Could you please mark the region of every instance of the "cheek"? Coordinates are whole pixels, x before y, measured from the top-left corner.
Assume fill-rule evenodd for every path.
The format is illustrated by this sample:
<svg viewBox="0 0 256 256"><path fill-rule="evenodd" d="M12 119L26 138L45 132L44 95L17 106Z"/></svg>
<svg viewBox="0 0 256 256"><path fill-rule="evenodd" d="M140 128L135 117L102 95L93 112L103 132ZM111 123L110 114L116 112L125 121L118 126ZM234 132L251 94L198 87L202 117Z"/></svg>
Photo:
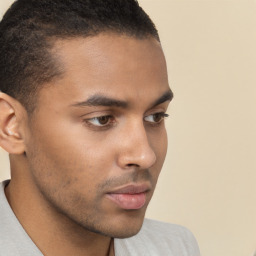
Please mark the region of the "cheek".
<svg viewBox="0 0 256 256"><path fill-rule="evenodd" d="M66 138L59 141L58 139L49 140L45 138L44 140L41 139L33 142L33 146L31 146L28 154L30 165L30 171L37 189L44 195L47 200L60 209L65 209L68 213L72 208L76 209L84 205L92 205L97 204L100 193L97 188L107 179L109 174L107 170L111 170L111 163L106 162L106 157L109 158L109 155L105 157L99 150L96 150L92 147L87 146L82 143L75 143L71 144L72 140Z"/></svg>
<svg viewBox="0 0 256 256"><path fill-rule="evenodd" d="M166 156L167 150L167 134L165 129L164 126L162 130L155 133L151 133L149 136L150 144L156 155L156 162L154 166L152 166L152 172L153 178L157 183L157 180L163 166L164 161Z"/></svg>
<svg viewBox="0 0 256 256"><path fill-rule="evenodd" d="M163 127L160 131L151 135L151 144L156 155L157 159L157 164L163 165L163 163L165 159L167 151L167 145L168 143L166 129Z"/></svg>
<svg viewBox="0 0 256 256"><path fill-rule="evenodd" d="M85 185L91 189L109 176L115 164L115 148L108 138L91 133L86 131L83 125L69 125L59 122L57 126L61 127L56 130L54 126L45 128L42 124L43 129L34 129L32 138L28 146L28 156L32 162L34 171L39 175L44 177L47 183L50 177L52 183L59 187L72 183L83 186Z"/></svg>

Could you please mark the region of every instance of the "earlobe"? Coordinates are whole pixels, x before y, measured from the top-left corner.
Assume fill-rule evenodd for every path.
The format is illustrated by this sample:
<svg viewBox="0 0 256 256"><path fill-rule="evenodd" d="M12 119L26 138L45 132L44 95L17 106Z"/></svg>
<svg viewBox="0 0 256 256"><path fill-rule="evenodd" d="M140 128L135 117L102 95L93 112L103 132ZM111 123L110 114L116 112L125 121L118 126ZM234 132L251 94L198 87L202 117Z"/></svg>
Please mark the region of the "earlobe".
<svg viewBox="0 0 256 256"><path fill-rule="evenodd" d="M19 109L19 105L16 100L9 96L1 92L0 93L0 146L8 152L8 153L13 154L20 154L24 153L24 142L21 134L21 125L18 121L19 118L17 118L20 113Z"/></svg>

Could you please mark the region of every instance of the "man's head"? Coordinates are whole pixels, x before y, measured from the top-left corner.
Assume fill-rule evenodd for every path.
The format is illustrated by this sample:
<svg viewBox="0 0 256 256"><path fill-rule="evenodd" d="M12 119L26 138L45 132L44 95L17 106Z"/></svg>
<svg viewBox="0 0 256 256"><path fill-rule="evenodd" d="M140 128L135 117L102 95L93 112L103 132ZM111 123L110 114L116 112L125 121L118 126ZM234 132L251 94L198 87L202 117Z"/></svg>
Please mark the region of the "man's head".
<svg viewBox="0 0 256 256"><path fill-rule="evenodd" d="M141 227L147 206L152 196L166 154L167 138L163 119L172 94L169 88L165 60L154 25L134 0L19 0L6 15L0 27L1 39L0 51L7 56L0 62L1 74L6 73L0 81L1 90L6 94L0 94L1 124L0 143L11 155L12 178L13 186L20 183L31 191L31 198L43 200L47 206L64 216L70 221L90 231L113 237L127 237L136 234ZM4 60L7 64L5 71Z"/></svg>
<svg viewBox="0 0 256 256"><path fill-rule="evenodd" d="M36 93L41 85L54 79L62 74L62 69L60 63L57 63L52 49L56 40L69 39L80 37L86 38L94 36L104 32L110 32L140 38L153 37L158 40L158 34L153 24L147 15L139 6L135 0L63 0L17 0L5 15L0 26L0 90L19 100L30 112L34 109L36 101Z"/></svg>

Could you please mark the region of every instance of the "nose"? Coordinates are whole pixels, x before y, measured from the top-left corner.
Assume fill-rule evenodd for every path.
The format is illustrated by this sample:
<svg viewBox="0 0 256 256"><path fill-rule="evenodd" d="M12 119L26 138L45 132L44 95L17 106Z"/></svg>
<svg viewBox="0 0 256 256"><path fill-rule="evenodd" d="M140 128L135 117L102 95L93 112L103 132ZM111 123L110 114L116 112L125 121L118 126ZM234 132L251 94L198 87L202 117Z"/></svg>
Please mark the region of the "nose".
<svg viewBox="0 0 256 256"><path fill-rule="evenodd" d="M147 169L151 167L155 164L156 160L156 156L155 152L150 144L147 132L145 128L143 123L138 124L134 124L132 128L131 126L127 128L120 139L120 143L121 145L119 149L118 158L118 165L124 169L133 167L137 167L141 169Z"/></svg>

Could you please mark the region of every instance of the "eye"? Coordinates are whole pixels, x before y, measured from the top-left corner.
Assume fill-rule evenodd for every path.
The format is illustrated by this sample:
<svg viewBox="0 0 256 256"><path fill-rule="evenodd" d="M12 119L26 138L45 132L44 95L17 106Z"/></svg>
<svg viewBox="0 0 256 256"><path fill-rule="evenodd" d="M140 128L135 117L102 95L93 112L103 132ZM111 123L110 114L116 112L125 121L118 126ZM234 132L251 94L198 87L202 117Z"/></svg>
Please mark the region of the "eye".
<svg viewBox="0 0 256 256"><path fill-rule="evenodd" d="M157 113L149 115L144 118L145 121L150 123L157 124L161 122L164 118L169 116L169 115L163 112L159 112L161 113Z"/></svg>
<svg viewBox="0 0 256 256"><path fill-rule="evenodd" d="M90 119L85 120L86 122L87 123L88 123L95 126L102 127L107 126L112 123L113 123L113 118L114 120L113 116L108 115L106 116L95 117Z"/></svg>

